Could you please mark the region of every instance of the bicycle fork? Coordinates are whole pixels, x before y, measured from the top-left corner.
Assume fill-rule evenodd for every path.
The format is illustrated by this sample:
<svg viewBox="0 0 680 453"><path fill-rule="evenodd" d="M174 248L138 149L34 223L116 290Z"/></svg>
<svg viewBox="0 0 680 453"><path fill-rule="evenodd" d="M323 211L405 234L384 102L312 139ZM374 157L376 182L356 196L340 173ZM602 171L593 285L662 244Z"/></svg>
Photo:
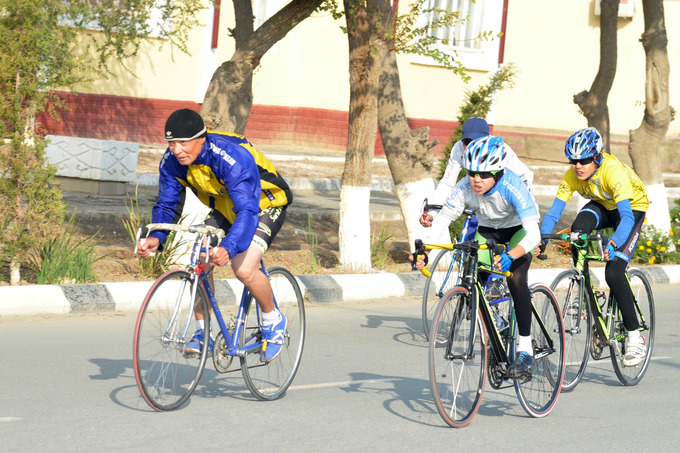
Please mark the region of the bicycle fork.
<svg viewBox="0 0 680 453"><path fill-rule="evenodd" d="M197 283L197 276L194 276L192 284L189 280L183 280L175 302L173 311L171 318L161 339L164 344L174 344L182 348L187 342L187 335L193 315L193 307L196 299ZM181 308L183 304L182 298L187 284L191 284L191 289L190 308L187 312L186 320L183 327L178 328L183 321L178 319L181 315Z"/></svg>

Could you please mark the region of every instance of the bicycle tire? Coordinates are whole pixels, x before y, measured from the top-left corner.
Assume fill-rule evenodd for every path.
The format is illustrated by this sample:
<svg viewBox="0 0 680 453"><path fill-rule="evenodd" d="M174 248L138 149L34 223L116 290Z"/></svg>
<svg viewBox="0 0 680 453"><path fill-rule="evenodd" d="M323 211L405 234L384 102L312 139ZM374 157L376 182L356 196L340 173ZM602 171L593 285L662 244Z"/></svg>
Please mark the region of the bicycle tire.
<svg viewBox="0 0 680 453"><path fill-rule="evenodd" d="M192 288L193 280L192 275L183 270L174 270L161 275L151 286L140 308L135 327L133 345L133 362L135 378L142 397L156 411L168 411L177 409L185 403L196 387L204 370L209 348L204 348L198 356L184 353L183 348L192 338L197 328L193 312ZM205 314L209 313L206 292L201 284L195 294ZM209 317L206 315L204 332L209 332Z"/></svg>
<svg viewBox="0 0 680 453"><path fill-rule="evenodd" d="M454 261L455 253L451 250L441 250L436 255L429 269L431 274L426 281L423 294L421 312L423 329L426 340L429 340L430 329L434 313L442 297L450 291L457 283L457 274L455 270L457 267Z"/></svg>
<svg viewBox="0 0 680 453"><path fill-rule="evenodd" d="M547 286L540 284L535 284L530 287L533 308L531 333L534 350L534 365L531 380L515 379L514 384L519 401L525 411L532 417L544 417L552 410L560 394L564 375L565 357L564 352L565 334L560 307L553 293ZM515 357L515 345L514 341L511 356ZM540 328L542 323L546 329Z"/></svg>
<svg viewBox="0 0 680 453"><path fill-rule="evenodd" d="M303 351L306 332L306 319L303 296L295 277L286 269L279 267L272 267L268 272L274 295L275 301L279 309L288 320L288 326L282 349L278 356L270 362L264 363L260 361L261 351L259 347L252 349L240 358L243 377L249 390L257 399L266 401L281 398L291 384L299 367ZM259 310L251 295L247 303L248 308L245 314L244 329L239 338L239 345L242 350L246 350L252 345L261 343L261 336L258 317Z"/></svg>
<svg viewBox="0 0 680 453"><path fill-rule="evenodd" d="M472 304L470 291L461 287L455 287L440 302L433 317L432 333L429 343L429 375L431 390L437 410L444 421L450 426L458 428L466 426L472 421L480 406L486 380L486 363L487 355L486 342L480 316L476 304ZM463 357L468 350L471 334L475 337L471 357Z"/></svg>
<svg viewBox="0 0 680 453"><path fill-rule="evenodd" d="M620 310L613 314L613 330L610 334L610 348L613 367L619 381L626 386L633 386L640 382L648 368L653 351L655 328L655 313L653 293L649 281L643 272L637 269L632 269L627 272L630 284L647 327L641 333L645 339L647 347L647 356L638 366L628 367L623 367L623 357L625 353L625 329L621 315ZM642 327L643 323L638 312L638 319Z"/></svg>
<svg viewBox="0 0 680 453"><path fill-rule="evenodd" d="M561 311L565 330L565 370L562 391L567 392L572 391L582 379L589 359L593 325L590 307L583 298L585 295L583 285L583 281L575 270L568 270L559 274L553 281L550 287L562 307Z"/></svg>

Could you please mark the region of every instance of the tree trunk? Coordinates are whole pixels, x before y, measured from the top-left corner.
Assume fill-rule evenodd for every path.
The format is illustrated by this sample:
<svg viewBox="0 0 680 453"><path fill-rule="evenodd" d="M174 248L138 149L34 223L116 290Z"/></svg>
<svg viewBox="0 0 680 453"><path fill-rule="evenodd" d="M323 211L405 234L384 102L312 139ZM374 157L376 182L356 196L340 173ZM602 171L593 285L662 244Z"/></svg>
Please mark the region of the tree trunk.
<svg viewBox="0 0 680 453"><path fill-rule="evenodd" d="M375 15L371 15L367 8L349 0L345 0L344 4L348 30L350 91L348 144L341 188L339 236L340 262L344 268L356 271L368 271L371 267L369 206L370 200L371 166L377 135L377 97L382 59L386 49L383 41L375 36Z"/></svg>
<svg viewBox="0 0 680 453"><path fill-rule="evenodd" d="M585 116L589 126L596 127L603 137L606 152L610 152L610 123L607 103L608 95L612 86L616 72L617 62L617 33L619 0L601 0L600 31L600 65L597 74L589 91L583 91L575 95L573 99Z"/></svg>
<svg viewBox="0 0 680 453"><path fill-rule="evenodd" d="M424 231L418 220L423 199L434 191L434 182L430 174L433 163L431 148L437 144L437 139L428 142L429 128L422 128L418 131L412 131L408 125L403 104L395 52L388 52L383 63L378 101L378 121L383 145L389 166L395 185L395 191L397 195L407 231L409 244L413 244L416 239L423 237Z"/></svg>
<svg viewBox="0 0 680 453"><path fill-rule="evenodd" d="M10 262L9 268L10 274L10 285L17 285L21 282L20 267L20 262L13 258Z"/></svg>
<svg viewBox="0 0 680 453"><path fill-rule="evenodd" d="M645 109L643 119L638 129L630 131L629 152L635 171L646 185L651 203L647 216L648 222L664 233L670 231L670 219L667 198L662 173L663 166L658 157L659 147L667 132L675 112L669 103L669 85L670 67L667 52L667 38L662 0L643 0L643 8L645 28L641 40L646 56Z"/></svg>
<svg viewBox="0 0 680 453"><path fill-rule="evenodd" d="M233 0L237 27L230 31L235 39L236 49L231 59L223 63L214 73L207 89L201 111L208 129L243 134L246 126L252 104L252 84L253 72L266 52L292 29L320 6L322 0L293 0L256 30L253 30L253 17L251 1Z"/></svg>

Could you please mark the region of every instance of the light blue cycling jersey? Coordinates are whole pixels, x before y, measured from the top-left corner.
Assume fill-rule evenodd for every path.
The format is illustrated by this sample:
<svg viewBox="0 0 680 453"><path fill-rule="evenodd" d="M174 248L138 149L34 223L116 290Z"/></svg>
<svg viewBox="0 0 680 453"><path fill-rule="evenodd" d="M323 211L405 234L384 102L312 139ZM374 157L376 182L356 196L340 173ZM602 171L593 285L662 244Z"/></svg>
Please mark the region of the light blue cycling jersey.
<svg viewBox="0 0 680 453"><path fill-rule="evenodd" d="M475 211L480 227L488 227L496 229L501 229L515 227L521 225L526 231L526 236L520 244L528 251L540 241L540 235L538 227L539 213L537 205L519 176L506 168L503 175L491 190L484 194L477 194L472 188L468 177L461 179L452 190L440 214L433 222L430 237L435 237L448 227L449 223L458 218L467 205Z"/></svg>

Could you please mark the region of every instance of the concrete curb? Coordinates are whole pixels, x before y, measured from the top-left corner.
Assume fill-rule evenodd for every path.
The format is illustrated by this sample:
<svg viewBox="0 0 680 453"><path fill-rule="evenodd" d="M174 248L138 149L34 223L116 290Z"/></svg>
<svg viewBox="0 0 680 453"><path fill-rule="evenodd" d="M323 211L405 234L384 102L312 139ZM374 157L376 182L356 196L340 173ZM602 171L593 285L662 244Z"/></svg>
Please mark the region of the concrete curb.
<svg viewBox="0 0 680 453"><path fill-rule="evenodd" d="M138 282L100 283L68 285L43 285L7 286L0 287L0 316L94 313L136 312L153 282ZM397 297L417 297L422 294L426 279L419 273L385 273L378 272L367 274L301 275L296 277L306 301L316 303L333 303ZM660 265L641 268L649 278L652 284L680 284L680 265ZM239 304L243 286L237 279L216 280L218 304L225 306ZM541 282L549 285L558 274L567 269L532 269L529 274L529 284ZM604 268L592 268L591 272L595 285L599 287L605 286Z"/></svg>

